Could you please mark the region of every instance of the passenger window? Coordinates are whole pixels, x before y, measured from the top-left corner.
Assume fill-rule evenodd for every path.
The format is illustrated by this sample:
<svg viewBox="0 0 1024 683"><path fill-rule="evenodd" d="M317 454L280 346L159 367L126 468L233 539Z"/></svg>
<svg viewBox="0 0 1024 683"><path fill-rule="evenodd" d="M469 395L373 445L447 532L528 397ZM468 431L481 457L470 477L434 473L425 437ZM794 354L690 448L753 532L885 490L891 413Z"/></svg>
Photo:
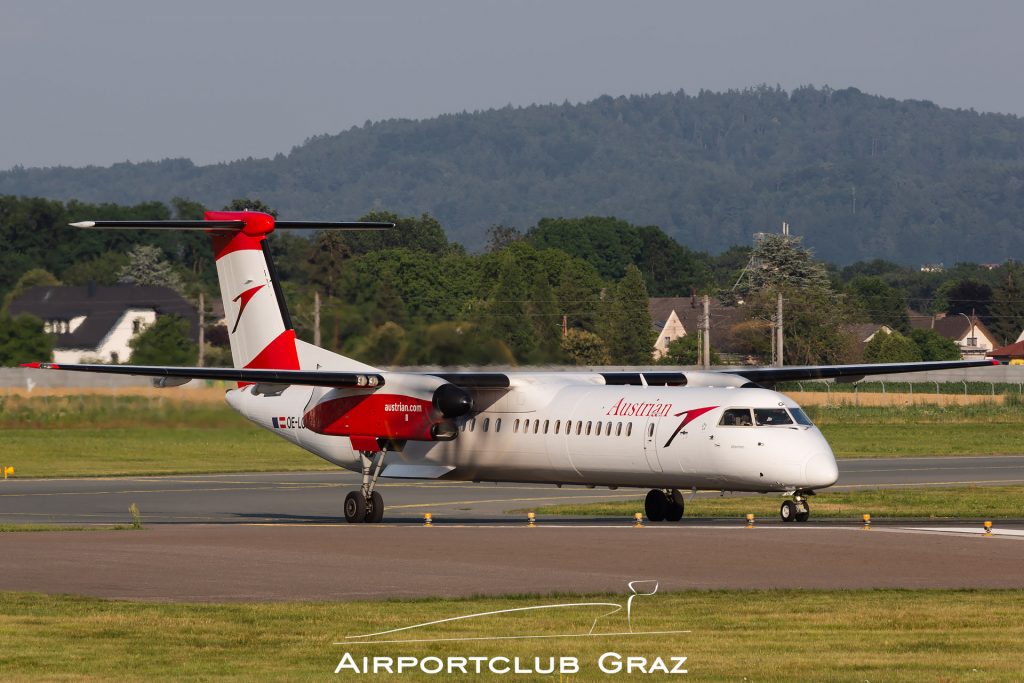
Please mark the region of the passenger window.
<svg viewBox="0 0 1024 683"><path fill-rule="evenodd" d="M621 436L622 428L622 424L623 423L619 422L616 427L616 437Z"/></svg>
<svg viewBox="0 0 1024 683"><path fill-rule="evenodd" d="M474 417L470 422L470 430L471 432L475 430L475 426L476 420Z"/></svg>
<svg viewBox="0 0 1024 683"><path fill-rule="evenodd" d="M556 420L554 427L554 433L559 435L560 431L560 420Z"/></svg>
<svg viewBox="0 0 1024 683"><path fill-rule="evenodd" d="M784 408L771 408L769 409L754 409L755 425L760 426L785 425L792 424L792 420Z"/></svg>
<svg viewBox="0 0 1024 683"><path fill-rule="evenodd" d="M588 420L586 428L586 435L591 435L592 431L592 422Z"/></svg>
<svg viewBox="0 0 1024 683"><path fill-rule="evenodd" d="M727 409L723 414L719 424L722 426L753 426L749 409Z"/></svg>
<svg viewBox="0 0 1024 683"><path fill-rule="evenodd" d="M533 433L535 434L539 432L539 428L540 422L539 420L534 420L534 426Z"/></svg>
<svg viewBox="0 0 1024 683"><path fill-rule="evenodd" d="M501 418L497 418L495 422L495 433L500 432L501 422Z"/></svg>
<svg viewBox="0 0 1024 683"><path fill-rule="evenodd" d="M548 434L549 428L549 420L545 420L544 423L543 428L543 432L544 434Z"/></svg>
<svg viewBox="0 0 1024 683"><path fill-rule="evenodd" d="M580 421L576 423L576 434L579 435L582 433L583 422L581 421Z"/></svg>
<svg viewBox="0 0 1024 683"><path fill-rule="evenodd" d="M520 419L516 419L514 422L513 427L513 431L514 433L518 433L520 423Z"/></svg>
<svg viewBox="0 0 1024 683"><path fill-rule="evenodd" d="M602 423L597 421L596 426L596 434L597 436L601 436L602 432Z"/></svg>
<svg viewBox="0 0 1024 683"><path fill-rule="evenodd" d="M606 425L606 429L605 431L606 435L611 436L612 430L612 423L607 421Z"/></svg>
<svg viewBox="0 0 1024 683"><path fill-rule="evenodd" d="M490 418L485 418L483 421L482 425L482 429L483 433L488 431L490 422Z"/></svg>
<svg viewBox="0 0 1024 683"><path fill-rule="evenodd" d="M649 425L648 432L648 437L653 437L654 433L655 426L653 422Z"/></svg>
<svg viewBox="0 0 1024 683"><path fill-rule="evenodd" d="M626 435L627 437L631 436L632 427L632 423L627 423L627 428Z"/></svg>

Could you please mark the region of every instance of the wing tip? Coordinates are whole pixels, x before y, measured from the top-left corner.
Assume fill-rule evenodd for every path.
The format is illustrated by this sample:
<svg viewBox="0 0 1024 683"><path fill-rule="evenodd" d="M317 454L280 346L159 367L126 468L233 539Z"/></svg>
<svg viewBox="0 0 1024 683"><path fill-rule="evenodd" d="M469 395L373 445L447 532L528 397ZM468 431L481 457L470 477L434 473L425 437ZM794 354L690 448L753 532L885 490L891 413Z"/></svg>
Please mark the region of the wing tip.
<svg viewBox="0 0 1024 683"><path fill-rule="evenodd" d="M81 221L77 222L69 223L69 226L77 228L93 228L97 225L95 221Z"/></svg>
<svg viewBox="0 0 1024 683"><path fill-rule="evenodd" d="M42 362L31 362L19 364L19 367L31 368L34 369L60 369L58 365L54 363Z"/></svg>

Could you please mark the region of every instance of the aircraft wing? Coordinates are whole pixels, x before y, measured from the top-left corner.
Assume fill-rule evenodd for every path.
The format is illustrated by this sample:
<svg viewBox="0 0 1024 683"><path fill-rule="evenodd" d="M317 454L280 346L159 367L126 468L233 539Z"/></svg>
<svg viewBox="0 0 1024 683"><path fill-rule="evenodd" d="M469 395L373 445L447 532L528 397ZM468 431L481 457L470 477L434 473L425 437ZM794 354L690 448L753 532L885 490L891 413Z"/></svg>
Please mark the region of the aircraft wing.
<svg viewBox="0 0 1024 683"><path fill-rule="evenodd" d="M870 375L892 374L966 368L999 365L999 362L991 359L982 360L913 362L903 363L868 364L743 368L720 370L718 371L739 376L760 384L772 384L789 381L836 378L848 382L853 382Z"/></svg>
<svg viewBox="0 0 1024 683"><path fill-rule="evenodd" d="M166 385L171 386L193 379L221 380L278 385L300 385L330 387L360 387L375 388L385 385L384 375L376 373L358 373L323 371L252 369L196 367L144 366L91 364L26 363L21 366L49 370L63 370L112 374L146 376L167 380Z"/></svg>

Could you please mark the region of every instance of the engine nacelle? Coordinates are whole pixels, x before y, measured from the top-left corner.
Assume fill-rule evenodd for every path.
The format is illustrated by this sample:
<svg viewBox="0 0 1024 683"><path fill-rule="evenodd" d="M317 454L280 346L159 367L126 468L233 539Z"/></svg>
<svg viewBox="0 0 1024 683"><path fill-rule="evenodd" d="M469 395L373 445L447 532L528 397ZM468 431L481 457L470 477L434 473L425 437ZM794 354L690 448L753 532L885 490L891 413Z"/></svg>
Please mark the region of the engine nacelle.
<svg viewBox="0 0 1024 683"><path fill-rule="evenodd" d="M383 388L375 389L333 389L322 396L304 415L305 428L320 434L351 437L353 445L357 450L375 450L407 441L442 441L457 438L458 429L452 420L471 411L473 406L472 396L466 390L436 377L388 372Z"/></svg>

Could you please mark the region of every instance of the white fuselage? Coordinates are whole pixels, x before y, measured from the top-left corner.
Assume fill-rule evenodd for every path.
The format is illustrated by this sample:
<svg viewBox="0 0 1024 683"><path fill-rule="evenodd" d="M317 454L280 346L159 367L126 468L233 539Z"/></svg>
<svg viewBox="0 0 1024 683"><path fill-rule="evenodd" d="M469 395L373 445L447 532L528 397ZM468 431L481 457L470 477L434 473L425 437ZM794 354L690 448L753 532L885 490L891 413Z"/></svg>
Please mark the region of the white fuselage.
<svg viewBox="0 0 1024 683"><path fill-rule="evenodd" d="M831 449L819 430L806 420L796 403L782 394L762 388L608 386L591 382L553 381L543 378L514 385L510 390L474 390L475 412L458 420L458 438L445 442L408 441L401 452L386 453L383 477L615 486L743 491L807 491L831 486L839 473ZM228 403L255 423L341 467L360 472L361 460L347 437L320 435L302 427L302 417L317 394L311 387L290 386L276 395L259 395L249 386L227 392Z"/></svg>

